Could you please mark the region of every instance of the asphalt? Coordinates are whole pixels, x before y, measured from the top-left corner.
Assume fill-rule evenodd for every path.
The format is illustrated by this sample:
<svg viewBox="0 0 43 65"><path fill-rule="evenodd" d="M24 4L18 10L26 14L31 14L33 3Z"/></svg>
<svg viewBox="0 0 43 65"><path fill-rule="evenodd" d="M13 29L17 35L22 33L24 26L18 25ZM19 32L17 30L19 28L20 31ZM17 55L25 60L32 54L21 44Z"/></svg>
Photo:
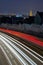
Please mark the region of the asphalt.
<svg viewBox="0 0 43 65"><path fill-rule="evenodd" d="M0 65L9 65L9 64L2 50L1 49L0 47Z"/></svg>

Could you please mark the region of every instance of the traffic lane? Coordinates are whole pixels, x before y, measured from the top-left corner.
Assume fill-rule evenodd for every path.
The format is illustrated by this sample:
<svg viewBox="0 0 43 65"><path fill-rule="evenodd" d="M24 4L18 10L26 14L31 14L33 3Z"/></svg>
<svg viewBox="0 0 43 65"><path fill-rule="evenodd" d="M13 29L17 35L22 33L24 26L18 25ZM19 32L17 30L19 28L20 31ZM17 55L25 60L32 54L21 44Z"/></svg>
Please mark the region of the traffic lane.
<svg viewBox="0 0 43 65"><path fill-rule="evenodd" d="M30 57L32 58L31 55ZM35 61L34 57L33 58ZM6 37L7 37L7 36L6 35ZM8 39L9 39L9 38L8 37ZM13 40L12 39L12 41L13 41ZM38 63L38 60L37 61ZM40 63L40 62L39 61L39 63Z"/></svg>
<svg viewBox="0 0 43 65"><path fill-rule="evenodd" d="M37 50L39 50L38 48ZM6 35L5 34L5 36L6 36ZM8 39L9 39L9 38L8 37ZM10 41L11 41L11 40L10 39ZM14 39L14 41L15 41L15 40ZM41 50L40 49L40 51L41 51Z"/></svg>
<svg viewBox="0 0 43 65"><path fill-rule="evenodd" d="M31 35L29 35L22 33L16 31L8 30L1 28L0 27L0 31L6 32L11 34L14 35L15 35L26 40L38 45L42 47L43 47L43 41L42 41L36 37Z"/></svg>
<svg viewBox="0 0 43 65"><path fill-rule="evenodd" d="M1 47L0 50L0 65L9 65L9 64L3 52L2 51Z"/></svg>
<svg viewBox="0 0 43 65"><path fill-rule="evenodd" d="M21 62L19 62L19 59L9 49L2 41L0 41L1 43L0 43L0 48L1 48L4 54L7 54L5 55L6 59L3 59L10 64L9 65L23 65ZM4 63L4 61L2 61ZM5 64L2 64L5 65ZM7 55L7 57L6 56ZM2 59L1 59L2 60ZM7 59L7 60L6 60Z"/></svg>
<svg viewBox="0 0 43 65"><path fill-rule="evenodd" d="M28 47L32 49L43 56L43 47L42 47L31 42L28 42L28 41L17 36L6 33L4 34L6 34L19 41L26 45Z"/></svg>
<svg viewBox="0 0 43 65"><path fill-rule="evenodd" d="M15 38L13 39L15 41L14 39L15 39L21 42L23 44L35 51L39 54L43 56L43 47L41 47L37 45L27 41L19 37L7 33L3 34L7 37L9 36L10 38L12 39L12 38ZM1 33L3 33L2 31ZM7 36L5 34L7 34ZM13 37L11 38L11 37Z"/></svg>
<svg viewBox="0 0 43 65"><path fill-rule="evenodd" d="M19 61L21 61L23 63L22 65L34 65L35 64L35 65L38 65L30 58L23 52L19 48L13 45L12 47L9 44L11 44L12 45L10 41L5 39L5 38L2 38L2 36L0 36L0 39L2 39L5 45L9 48L14 55L16 55L19 58ZM15 48L13 49L12 47L14 46ZM6 42L8 42L7 44ZM16 51L14 49L16 49ZM16 51L18 51L16 52ZM19 52L17 53L17 52ZM5 40L6 40L6 41ZM10 42L10 43L9 43ZM19 53L19 54L18 53Z"/></svg>

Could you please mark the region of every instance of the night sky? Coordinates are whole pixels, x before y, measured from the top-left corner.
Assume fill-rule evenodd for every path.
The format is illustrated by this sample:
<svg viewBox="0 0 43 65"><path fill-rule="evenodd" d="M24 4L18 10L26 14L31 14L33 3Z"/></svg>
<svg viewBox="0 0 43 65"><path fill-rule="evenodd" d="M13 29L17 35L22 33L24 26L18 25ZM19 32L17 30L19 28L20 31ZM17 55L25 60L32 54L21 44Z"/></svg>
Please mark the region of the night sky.
<svg viewBox="0 0 43 65"><path fill-rule="evenodd" d="M21 14L25 14L29 13L30 10L32 10L34 14L36 11L43 11L43 0L0 0L0 13L12 13Z"/></svg>

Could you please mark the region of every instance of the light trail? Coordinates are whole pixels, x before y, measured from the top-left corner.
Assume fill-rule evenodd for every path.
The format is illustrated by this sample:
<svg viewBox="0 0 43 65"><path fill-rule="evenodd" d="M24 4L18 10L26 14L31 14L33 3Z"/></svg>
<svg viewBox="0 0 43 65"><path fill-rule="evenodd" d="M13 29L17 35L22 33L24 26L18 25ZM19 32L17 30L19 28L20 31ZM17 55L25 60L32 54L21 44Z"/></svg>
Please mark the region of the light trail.
<svg viewBox="0 0 43 65"><path fill-rule="evenodd" d="M5 38L0 35L1 38L0 38L4 43L13 53L14 54L19 58L24 65L28 65L28 63L16 52L18 50L23 57L27 60L28 60L28 62L32 65L38 65L36 63L25 54L19 49L16 47L15 49L17 50L15 51L14 50L9 44L13 45L12 44L10 41L6 40L6 38ZM18 49L16 49L16 48L17 48Z"/></svg>
<svg viewBox="0 0 43 65"><path fill-rule="evenodd" d="M8 48L11 52L11 54L12 52L14 56L18 58L18 59L21 64L21 65L25 64L23 65L31 65L29 64L33 65L37 65L37 62L38 62L43 64L43 60L40 59L41 58L43 59L43 56L42 56L30 48L23 44L17 40L3 33L0 33L0 39L4 44L7 48L8 46ZM32 57L37 60L38 61L36 62L32 59ZM31 57L27 56L30 55L33 56ZM36 57L38 56L40 57L40 58ZM25 52L23 52L24 49ZM13 56L11 55L10 55L11 57ZM6 49L6 48L5 47L5 49ZM28 50L27 51L27 49L28 49ZM8 53L8 50L7 51ZM28 55L27 54L28 52ZM36 56L36 55L37 55L37 56Z"/></svg>
<svg viewBox="0 0 43 65"><path fill-rule="evenodd" d="M34 36L27 34L22 33L15 31L9 30L2 28L0 28L0 32L1 31L14 35L15 35L24 39L33 43L42 47L43 47L43 41L42 41Z"/></svg>
<svg viewBox="0 0 43 65"><path fill-rule="evenodd" d="M34 50L30 49L30 48L15 39L13 39L13 38L5 34L4 35L2 34L3 36L5 36L6 39L8 39L23 48L25 51L29 52L30 54L33 55L34 57L43 63L43 61L40 60L38 57L35 56L34 54L31 54L34 53L39 56L39 57L43 59L43 56L40 55L41 55L36 52ZM27 48L27 49L24 48ZM23 47L23 46L25 46ZM27 49L29 49L27 50ZM30 50L28 51L28 50ZM32 51L30 52L30 51ZM33 52L31 53L31 52ZM14 42L15 41L15 42ZM13 45L14 46L14 45Z"/></svg>
<svg viewBox="0 0 43 65"><path fill-rule="evenodd" d="M12 65L12 64L9 58L6 53L2 47L1 45L0 47L4 54L6 58L10 65Z"/></svg>
<svg viewBox="0 0 43 65"><path fill-rule="evenodd" d="M5 35L5 38L10 40L10 41L14 42L15 41L16 44L20 46L22 45L23 46L40 57L43 58L43 56L42 56L33 50L28 47L17 40L5 34L3 36ZM17 42L17 43L16 42ZM19 44L18 44L19 43Z"/></svg>

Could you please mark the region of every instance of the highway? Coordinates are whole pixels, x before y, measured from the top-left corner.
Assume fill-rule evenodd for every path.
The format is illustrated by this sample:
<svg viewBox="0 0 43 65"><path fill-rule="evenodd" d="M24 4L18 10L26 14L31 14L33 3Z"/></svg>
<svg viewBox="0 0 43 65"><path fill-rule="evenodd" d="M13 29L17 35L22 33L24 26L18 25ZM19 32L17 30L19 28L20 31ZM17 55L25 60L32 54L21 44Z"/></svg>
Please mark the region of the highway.
<svg viewBox="0 0 43 65"><path fill-rule="evenodd" d="M42 49L40 49L40 54L39 51L38 52L33 49L34 46L32 47L27 46L26 44L29 44L24 41L20 41L14 37L13 37L2 32L0 32L0 54L2 54L2 55L0 55L0 61L1 61L0 64L1 64L1 62L3 63L2 65L43 65L43 52L42 51L43 51L43 48ZM39 50L38 47L37 50ZM2 58L1 56L3 56ZM36 50L36 47L35 47ZM29 42L29 43L31 43ZM26 44L25 43L26 43ZM3 54L2 53L3 53ZM4 60L3 59L4 59ZM5 63L6 62L6 63Z"/></svg>

